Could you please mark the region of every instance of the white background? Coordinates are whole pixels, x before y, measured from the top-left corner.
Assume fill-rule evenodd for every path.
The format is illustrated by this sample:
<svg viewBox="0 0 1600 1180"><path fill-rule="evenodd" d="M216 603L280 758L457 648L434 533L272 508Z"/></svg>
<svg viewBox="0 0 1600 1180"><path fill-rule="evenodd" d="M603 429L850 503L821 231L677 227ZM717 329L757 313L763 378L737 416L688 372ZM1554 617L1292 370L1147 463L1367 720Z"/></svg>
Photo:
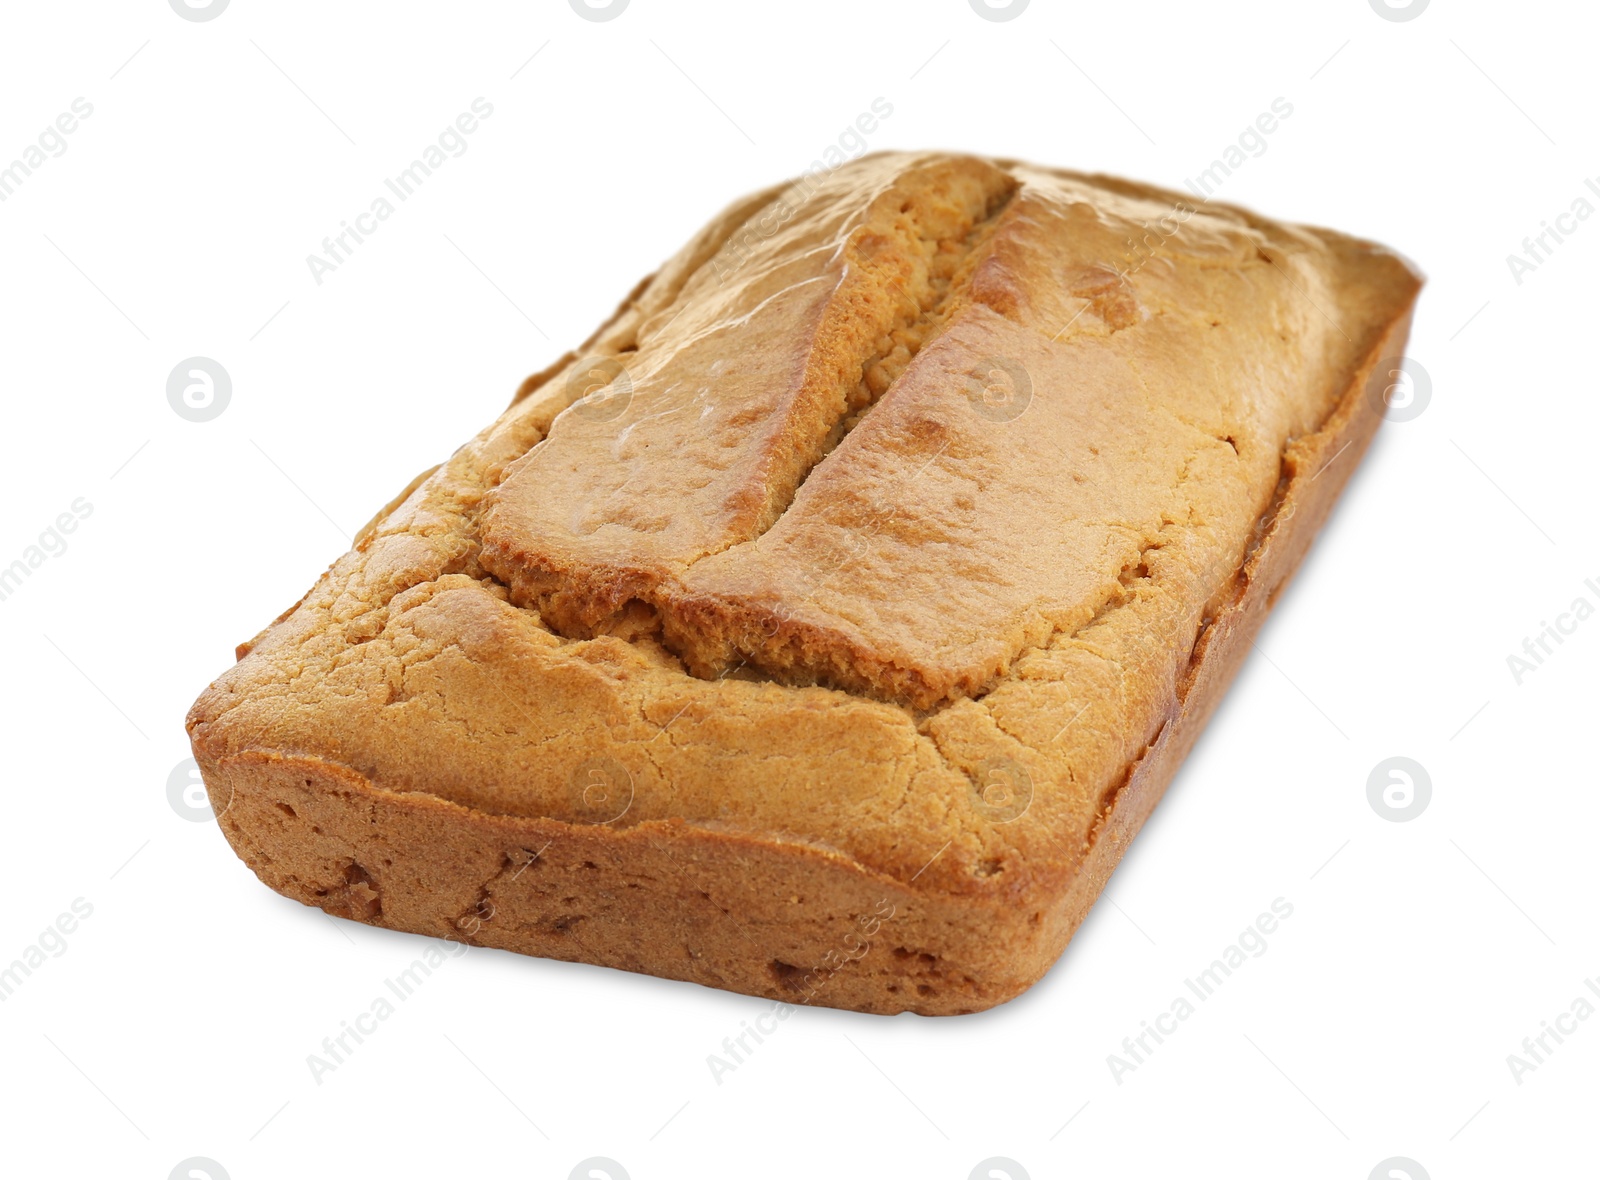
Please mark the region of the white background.
<svg viewBox="0 0 1600 1180"><path fill-rule="evenodd" d="M0 164L19 154L80 95L94 112L0 207L0 311L4 356L1 566L82 497L93 512L0 608L7 793L0 843L0 966L21 954L78 897L94 911L0 1006L0 1173L166 1178L180 1159L207 1156L234 1178L484 1175L564 1178L586 1156L617 1160L631 1177L910 1176L964 1180L983 1158L1006 1156L1033 1177L1218 1175L1367 1178L1381 1159L1404 1155L1444 1178L1593 1174L1600 1019L1590 1020L1518 1084L1505 1059L1599 978L1593 741L1600 619L1588 620L1518 686L1506 658L1596 581L1595 218L1517 284L1505 259L1600 177L1591 8L1438 2L1414 21L1382 20L1365 1L1138 5L1035 2L1017 20L982 20L964 0L766 4L640 0L605 24L582 19L562 0L441 5L235 1L215 21L184 21L164 1L7 5L0 40ZM377 506L496 415L521 379L585 337L636 281L733 196L803 170L879 95L894 105L869 147L951 147L1181 185L1281 95L1294 113L1217 195L1275 216L1335 226L1400 248L1428 273L1410 350L1433 380L1428 408L1383 432L1202 741L1059 965L1025 997L983 1015L937 1020L802 1010L718 1085L705 1060L767 1004L693 986L476 949L452 960L320 1086L305 1062L418 954L420 940L329 918L273 895L236 860L213 824L187 822L167 803L167 775L187 754L183 712L242 641L299 596ZM495 112L425 187L319 287L304 261L479 95ZM1278 896L1295 908L1268 944L1137 1070L1114 1082L1106 1060ZM194 354L216 358L233 377L233 401L214 422L186 422L166 402L167 373ZM1427 767L1433 800L1413 822L1387 822L1367 803L1368 772L1397 753Z"/></svg>

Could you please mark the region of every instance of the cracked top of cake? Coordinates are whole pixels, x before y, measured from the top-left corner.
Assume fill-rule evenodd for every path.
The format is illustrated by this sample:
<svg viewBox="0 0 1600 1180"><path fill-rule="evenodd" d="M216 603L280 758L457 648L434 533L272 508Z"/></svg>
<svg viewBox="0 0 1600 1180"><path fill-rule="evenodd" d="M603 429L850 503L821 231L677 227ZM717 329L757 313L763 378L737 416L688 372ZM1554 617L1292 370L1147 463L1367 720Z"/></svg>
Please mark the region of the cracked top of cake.
<svg viewBox="0 0 1600 1180"><path fill-rule="evenodd" d="M652 628L694 675L710 678L750 669L788 684L825 684L924 709L991 690L1023 654L1082 627L1169 547L1237 554L1276 486L1282 446L1323 419L1351 356L1338 270L1317 236L1107 190L1086 181L968 158L884 156L837 170L794 197L782 225L721 266L702 269L602 374L627 392L575 406L505 475L482 516L483 564L561 634L584 637L625 625Z"/></svg>
<svg viewBox="0 0 1600 1180"><path fill-rule="evenodd" d="M1408 266L1377 246L1120 181L945 154L883 154L755 195L731 206L635 292L583 348L529 381L500 419L383 511L300 604L261 635L194 707L191 730L216 756L263 747L339 760L392 790L419 790L492 812L627 824L675 819L821 844L903 879L928 868L949 888L1005 873L1071 871L1109 795L1164 724L1210 611L1230 593L1293 465L1294 440L1318 430L1419 286ZM582 786L598 773L627 794L622 815L594 815ZM989 788L997 775L1028 803L1014 816Z"/></svg>

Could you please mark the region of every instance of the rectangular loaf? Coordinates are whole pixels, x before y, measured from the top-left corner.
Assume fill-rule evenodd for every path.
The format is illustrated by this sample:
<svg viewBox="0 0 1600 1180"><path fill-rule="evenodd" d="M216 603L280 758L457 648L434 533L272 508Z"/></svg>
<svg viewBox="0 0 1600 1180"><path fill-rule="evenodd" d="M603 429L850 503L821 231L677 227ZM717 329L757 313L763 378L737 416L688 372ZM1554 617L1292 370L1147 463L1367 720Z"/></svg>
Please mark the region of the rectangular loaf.
<svg viewBox="0 0 1600 1180"><path fill-rule="evenodd" d="M304 599L255 638L191 709L188 730L221 826L241 858L273 889L328 912L402 930L681 979L786 1000L880 1012L969 1013L1017 996L1053 964L1192 743L1375 430L1385 405L1367 386L1380 362L1401 354L1420 277L1382 247L1117 180L961 155L875 155L736 202L637 289L583 347L527 381L496 422L381 511Z"/></svg>

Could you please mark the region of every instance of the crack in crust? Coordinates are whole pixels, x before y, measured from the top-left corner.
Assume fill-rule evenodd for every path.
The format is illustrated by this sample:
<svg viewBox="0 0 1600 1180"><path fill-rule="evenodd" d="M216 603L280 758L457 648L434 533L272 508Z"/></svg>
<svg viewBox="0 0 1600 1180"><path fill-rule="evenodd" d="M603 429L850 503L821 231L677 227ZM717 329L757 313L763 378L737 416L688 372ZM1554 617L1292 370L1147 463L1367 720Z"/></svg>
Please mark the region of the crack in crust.
<svg viewBox="0 0 1600 1180"><path fill-rule="evenodd" d="M809 476L857 425L942 322L943 310L1016 187L1010 177L988 166L936 158L904 170L887 168L865 188L819 186L795 234L775 240L710 292L691 284L671 321L677 332L646 343L631 358L631 402L618 422L567 411L491 495L483 521L483 563L558 631L582 639L608 630L637 603L654 612L670 609L668 586L698 561L761 538L783 515ZM685 452L683 473L663 466L675 450Z"/></svg>

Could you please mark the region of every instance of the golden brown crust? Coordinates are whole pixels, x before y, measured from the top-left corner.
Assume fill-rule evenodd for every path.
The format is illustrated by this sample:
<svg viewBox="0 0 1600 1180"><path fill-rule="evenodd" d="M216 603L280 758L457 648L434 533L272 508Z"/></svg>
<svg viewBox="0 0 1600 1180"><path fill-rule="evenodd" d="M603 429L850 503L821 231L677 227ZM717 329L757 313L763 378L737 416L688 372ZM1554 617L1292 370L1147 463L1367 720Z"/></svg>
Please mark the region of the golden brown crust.
<svg viewBox="0 0 1600 1180"><path fill-rule="evenodd" d="M623 611L581 637L560 634L484 569L479 540L483 502L576 394L555 373L415 489L194 705L189 724L197 755L234 847L273 888L338 913L553 957L574 958L784 998L832 952L851 960L805 1000L871 1011L959 1012L991 1006L1033 983L1058 955L1214 705L1282 581L1291 573L1379 420L1362 387L1374 362L1401 350L1417 279L1392 256L1339 236L1235 215L1182 241L1189 271L1151 254L1124 285L1086 261L1058 291L1020 262L974 263L963 281L1017 349L1038 348L1032 317L1069 308L1098 340L1126 341L1128 365L1203 384L1145 330L1153 319L1201 315L1224 304L1241 317L1233 346L1205 355L1200 372L1252 364L1259 382L1214 381L1230 398L1191 401L1191 420L1146 441L1205 436L1175 480L1146 480L1161 496L1188 482L1205 494L1158 501L1151 527L1119 529L1112 576L1035 636L957 690L919 697L863 676L854 650L838 675L805 674L895 699L737 672L712 681L691 677L678 654L694 646L646 612ZM771 192L717 221L632 298L588 349L606 356L645 347L705 275L719 245L773 199ZM1105 224L1171 209L1172 194L1050 173ZM938 385L912 360L847 438L915 413ZM849 493L847 454L835 449L773 528L802 508L826 514ZM1288 287L1257 306L1221 297L1243 272ZM672 623L692 639L719 624L685 596ZM922 350L975 348L957 317ZM1265 259L1240 257L1239 226L1264 236ZM518 849L546 842L543 866L516 874ZM852 936L882 903L895 913L860 944ZM1010 165L1025 202L1043 174ZM884 650L886 630L865 626L859 650ZM1014 497L1049 478L1024 464ZM494 898L492 916L466 914L483 888ZM1046 515L1012 538L1018 546L1049 530ZM1087 433L1122 419L1079 414ZM896 176L929 163L918 156L893 165ZM924 661L931 676L961 665Z"/></svg>

